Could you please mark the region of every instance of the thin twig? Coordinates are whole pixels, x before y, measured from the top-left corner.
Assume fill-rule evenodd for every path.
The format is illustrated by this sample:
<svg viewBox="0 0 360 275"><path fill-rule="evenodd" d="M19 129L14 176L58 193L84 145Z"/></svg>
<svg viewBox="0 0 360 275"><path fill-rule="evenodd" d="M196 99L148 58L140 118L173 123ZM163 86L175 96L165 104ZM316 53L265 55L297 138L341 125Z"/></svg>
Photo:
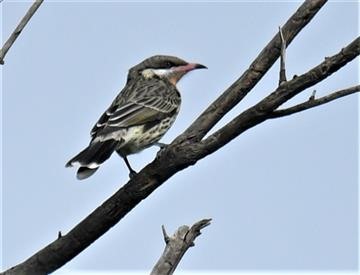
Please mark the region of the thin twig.
<svg viewBox="0 0 360 275"><path fill-rule="evenodd" d="M286 77L285 65L286 49L286 41L284 38L283 31L282 33L282 29L279 25L279 33L281 40L281 45L280 60L280 64L279 81L279 85L287 80Z"/></svg>
<svg viewBox="0 0 360 275"><path fill-rule="evenodd" d="M36 0L29 9L16 28L5 43L0 51L0 64L3 65L4 63L4 58L6 54L15 41L22 31L31 18L39 7L42 4L43 0Z"/></svg>
<svg viewBox="0 0 360 275"><path fill-rule="evenodd" d="M314 100L316 95L316 90L313 90L312 94L309 98L309 100Z"/></svg>
<svg viewBox="0 0 360 275"><path fill-rule="evenodd" d="M162 225L162 231L165 243L166 243L167 245L170 240L170 238L167 233L165 229L165 227L166 226Z"/></svg>
<svg viewBox="0 0 360 275"><path fill-rule="evenodd" d="M200 230L209 225L210 225L211 219L203 219L196 223L190 228L186 225L180 226L174 234L174 235L170 237L166 234L164 226L162 226L163 235L165 239L167 239L165 248L163 253L158 261L154 267L150 275L171 275L175 270L183 256L190 247L194 246L194 242L197 237L201 234Z"/></svg>
<svg viewBox="0 0 360 275"><path fill-rule="evenodd" d="M316 99L311 97L308 101L302 103L289 108L284 109L276 110L268 116L270 117L268 118L276 118L285 116L289 115L321 105L342 97L355 93L360 91L360 85L357 85L352 87L334 92L326 96Z"/></svg>

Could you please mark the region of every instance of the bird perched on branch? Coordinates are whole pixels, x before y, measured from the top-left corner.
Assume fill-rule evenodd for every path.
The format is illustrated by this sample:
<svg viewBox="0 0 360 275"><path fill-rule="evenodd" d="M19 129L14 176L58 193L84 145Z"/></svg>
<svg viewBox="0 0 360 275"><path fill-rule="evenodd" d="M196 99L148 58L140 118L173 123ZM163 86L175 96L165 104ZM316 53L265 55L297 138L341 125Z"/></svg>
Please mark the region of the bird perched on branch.
<svg viewBox="0 0 360 275"><path fill-rule="evenodd" d="M78 165L77 178L84 179L94 174L101 164L109 158L115 150L124 160L130 172L130 178L137 173L130 166L127 156L138 152L148 147L158 143L159 139L166 133L173 123L179 111L181 100L180 94L176 87L176 83L187 73L195 69L207 68L203 65L194 63L189 63L177 57L160 55L156 55L145 60L129 70L126 86L122 90L102 116L99 119L91 131L91 140L89 146L74 157L66 164L66 167Z"/></svg>

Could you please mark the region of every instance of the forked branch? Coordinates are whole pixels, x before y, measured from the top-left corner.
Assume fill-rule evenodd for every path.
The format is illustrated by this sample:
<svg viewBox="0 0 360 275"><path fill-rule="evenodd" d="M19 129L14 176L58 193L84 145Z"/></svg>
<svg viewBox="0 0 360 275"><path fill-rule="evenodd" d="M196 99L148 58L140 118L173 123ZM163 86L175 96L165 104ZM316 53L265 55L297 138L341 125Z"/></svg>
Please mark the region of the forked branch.
<svg viewBox="0 0 360 275"><path fill-rule="evenodd" d="M214 126L218 122L235 106L241 101L262 78L280 56L281 48L281 38L277 33L251 64L248 69L207 108L190 126L185 132L176 139L176 142L181 143L185 141L194 142L200 141ZM292 16L288 20L282 27L282 31L286 46L290 44L296 36L312 19L327 1L325 0L306 0Z"/></svg>
<svg viewBox="0 0 360 275"><path fill-rule="evenodd" d="M345 47L338 53L330 57L327 57L324 62L321 63L307 72L288 81L283 83L273 92L258 103L240 114L228 123L200 143L203 147L199 151L204 154L202 158L212 153L222 147L245 131L266 120L271 117L271 115L278 107L306 89L318 83L350 62L360 54L360 38L357 38Z"/></svg>
<svg viewBox="0 0 360 275"><path fill-rule="evenodd" d="M296 113L315 107L329 102L340 98L357 92L360 92L360 85L359 85L348 88L340 90L332 93L326 96L316 99L311 97L308 101L302 103L285 109L276 110L270 114L269 113L269 118L277 118L290 115Z"/></svg>
<svg viewBox="0 0 360 275"><path fill-rule="evenodd" d="M186 225L179 227L173 236L169 237L166 232L163 225L162 228L164 239L166 245L163 253L151 272L151 275L168 275L173 274L180 261L185 253L190 247L194 246L194 242L197 237L201 234L200 230L211 224L210 223L211 219L203 219L191 226L191 229Z"/></svg>

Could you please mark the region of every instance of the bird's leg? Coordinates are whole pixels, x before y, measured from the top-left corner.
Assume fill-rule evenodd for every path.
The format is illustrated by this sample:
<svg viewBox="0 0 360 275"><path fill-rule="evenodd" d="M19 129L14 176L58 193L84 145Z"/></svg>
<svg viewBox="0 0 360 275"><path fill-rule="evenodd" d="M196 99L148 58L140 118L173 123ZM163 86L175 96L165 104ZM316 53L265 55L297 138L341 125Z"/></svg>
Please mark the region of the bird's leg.
<svg viewBox="0 0 360 275"><path fill-rule="evenodd" d="M137 173L136 171L131 168L133 167L131 167L129 162L126 156L123 156L124 161L130 172L129 175L130 179L132 179Z"/></svg>

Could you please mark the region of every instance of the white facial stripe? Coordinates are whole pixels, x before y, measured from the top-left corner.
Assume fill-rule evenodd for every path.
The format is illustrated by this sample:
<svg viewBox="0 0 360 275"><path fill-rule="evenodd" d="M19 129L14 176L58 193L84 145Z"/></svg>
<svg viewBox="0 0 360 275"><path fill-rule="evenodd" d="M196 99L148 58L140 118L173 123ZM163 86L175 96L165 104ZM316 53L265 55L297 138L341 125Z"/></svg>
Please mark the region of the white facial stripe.
<svg viewBox="0 0 360 275"><path fill-rule="evenodd" d="M171 69L153 69L149 68L142 71L142 75L146 78L149 78L155 75L160 76L158 77L163 77L168 75L172 73L174 70L170 68Z"/></svg>
<svg viewBox="0 0 360 275"><path fill-rule="evenodd" d="M169 74L173 71L170 69L153 69L154 74L155 74L161 77L162 76L164 76Z"/></svg>

